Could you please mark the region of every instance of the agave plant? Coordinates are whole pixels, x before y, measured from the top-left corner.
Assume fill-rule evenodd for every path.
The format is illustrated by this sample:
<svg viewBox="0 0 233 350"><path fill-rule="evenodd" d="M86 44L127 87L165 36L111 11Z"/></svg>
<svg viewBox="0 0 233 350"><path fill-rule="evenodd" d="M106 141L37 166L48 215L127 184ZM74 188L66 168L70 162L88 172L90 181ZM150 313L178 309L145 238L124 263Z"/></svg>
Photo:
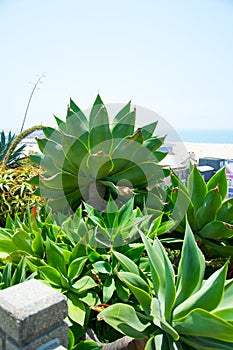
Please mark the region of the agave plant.
<svg viewBox="0 0 233 350"><path fill-rule="evenodd" d="M10 131L7 136L4 131L2 131L0 137L0 163L3 163L3 161L11 145L15 138L15 137L14 133L13 136ZM17 167L19 163L18 161L22 158L23 154L23 151L25 147L25 145L21 145L21 146L17 148L17 149L10 153L6 164L7 166L12 168Z"/></svg>
<svg viewBox="0 0 233 350"><path fill-rule="evenodd" d="M75 103L71 99L68 108L65 122L56 117L58 129L47 127L42 128L46 138L36 140L43 155L30 157L36 164L40 164L46 171L37 181L41 195L52 199L51 206L57 211L75 210L83 200L92 205L97 209L102 210L106 205L111 195L120 205L133 196L136 204L142 207L145 202L152 203L156 209L160 210L163 206L163 199L157 187L164 177L164 171L158 163L165 157L167 153L160 152L159 148L165 139L153 136L157 121L136 130L135 126L136 110L131 111L130 101L115 117L110 125L107 109L98 95L90 112L89 120Z"/></svg>
<svg viewBox="0 0 233 350"><path fill-rule="evenodd" d="M226 281L227 263L206 280L204 280L205 264L205 258L195 242L194 236L187 223L181 258L178 268L177 276L162 244L157 238L153 244L142 234L142 238L147 252L150 264L151 282L147 283L146 279L141 277L137 266L130 266L123 256L115 253L122 265L127 267L127 272L118 272L119 277L133 293L138 302L139 307L121 303L112 305L107 308L98 315L98 319L106 322L122 334L135 338L148 338L145 350L176 350L189 349L206 350L233 349L233 305L232 301L233 279Z"/></svg>
<svg viewBox="0 0 233 350"><path fill-rule="evenodd" d="M233 198L226 198L228 186L226 177L225 168L220 169L206 184L197 168L193 166L188 181L187 189L175 174L171 175L173 186L169 196L171 206L175 204L177 193L183 198L183 204L185 201L189 204L187 213L188 220L192 230L199 245L207 257L211 258L226 257L233 256ZM177 231L184 232L184 219L179 226L173 233L173 235L177 236Z"/></svg>

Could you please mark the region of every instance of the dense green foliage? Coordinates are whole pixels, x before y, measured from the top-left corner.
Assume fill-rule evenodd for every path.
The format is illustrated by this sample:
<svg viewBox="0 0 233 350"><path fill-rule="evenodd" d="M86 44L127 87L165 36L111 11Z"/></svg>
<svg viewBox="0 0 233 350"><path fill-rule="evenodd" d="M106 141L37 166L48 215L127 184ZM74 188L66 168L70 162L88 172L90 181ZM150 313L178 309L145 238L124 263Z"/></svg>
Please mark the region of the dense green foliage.
<svg viewBox="0 0 233 350"><path fill-rule="evenodd" d="M142 233L142 237L148 256L152 281L148 281L141 274L136 265L130 266L122 255L120 259L126 268L126 272L118 272L119 277L131 291L137 300L139 305L115 304L107 308L99 314L98 319L104 320L118 331L128 336L136 338L149 337L145 350L155 350L194 349L201 350L212 349L231 349L233 345L233 306L232 302L233 280L225 281L227 268L227 263L204 282L205 258L197 246L193 234L187 225L180 263L179 264L177 277L164 249L157 238L152 245Z"/></svg>
<svg viewBox="0 0 233 350"><path fill-rule="evenodd" d="M188 179L188 183L187 188L174 173L171 177L172 181L172 185L170 189L169 199L171 204L171 208L175 207L176 204L177 192L182 199L182 202L188 204L187 217L188 221L198 243L207 258L213 258L226 257L233 256L233 198L226 198L228 188L225 170L225 168L220 169L206 184L200 173L196 167L192 167L190 175ZM179 225L171 234L174 237L183 237L185 222L184 218ZM184 217L184 213L181 208L180 212Z"/></svg>
<svg viewBox="0 0 233 350"><path fill-rule="evenodd" d="M114 117L113 124L109 123L107 110L98 95L88 119L71 99L65 123L56 117L58 129L43 127L45 138L37 141L43 155L33 155L32 159L44 169L27 165L12 169L1 167L0 182L0 289L4 289L28 279L35 278L65 294L68 300L69 350L100 350L103 344L114 342L126 335L146 343L145 350L227 350L233 348L233 279L226 279L233 251L233 199L226 199L227 185L225 170L219 170L206 185L196 167L192 167L187 186L171 171L171 186L161 189L161 182L167 173L157 164L166 155L158 151L164 139L153 136L157 122L135 130L135 111L130 111L130 102ZM92 330L100 342L84 339L88 329ZM35 196L33 183L37 183L40 197ZM47 207L47 197L53 199ZM112 350L115 344L110 344Z"/></svg>
<svg viewBox="0 0 233 350"><path fill-rule="evenodd" d="M40 203L42 200L33 194L35 190L35 187L29 183L30 178L38 174L39 170L31 165L25 165L20 167L12 169L7 169L3 167L0 168L0 227L4 227L8 215L13 217L17 214L21 219L26 212L28 208L32 208L36 203Z"/></svg>

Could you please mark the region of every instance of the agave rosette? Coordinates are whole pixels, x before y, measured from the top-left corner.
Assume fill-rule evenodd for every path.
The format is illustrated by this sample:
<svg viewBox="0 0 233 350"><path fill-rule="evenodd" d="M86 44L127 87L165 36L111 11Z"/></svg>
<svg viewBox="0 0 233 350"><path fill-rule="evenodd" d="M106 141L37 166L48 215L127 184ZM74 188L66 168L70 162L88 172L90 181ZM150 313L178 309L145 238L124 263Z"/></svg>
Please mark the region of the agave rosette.
<svg viewBox="0 0 233 350"><path fill-rule="evenodd" d="M136 110L131 111L130 102L119 111L110 125L107 109L98 95L90 112L89 120L76 104L71 99L67 111L66 122L55 117L58 128L44 127L43 130L45 137L37 140L42 155L32 156L32 160L43 167L46 171L39 179L39 191L42 196L52 198L51 205L55 210L63 211L69 209L75 210L83 200L100 209L104 207L110 197L117 198L120 203L124 202L134 195L136 203L142 206L146 199L155 204L157 210L161 210L163 205L163 198L156 185L164 178L164 169L158 164L167 154L158 150L165 139L153 135L157 121L136 130L135 126Z"/></svg>

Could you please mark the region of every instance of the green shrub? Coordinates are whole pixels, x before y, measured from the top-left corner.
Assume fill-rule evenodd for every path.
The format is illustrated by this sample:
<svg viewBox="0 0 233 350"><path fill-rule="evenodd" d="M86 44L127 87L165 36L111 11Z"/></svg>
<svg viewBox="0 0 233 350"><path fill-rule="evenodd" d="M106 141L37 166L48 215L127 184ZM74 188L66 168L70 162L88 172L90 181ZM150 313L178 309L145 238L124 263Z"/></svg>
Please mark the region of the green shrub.
<svg viewBox="0 0 233 350"><path fill-rule="evenodd" d="M233 305L232 300L233 280L226 281L227 264L213 274L208 280L204 281L205 258L197 246L192 232L187 224L181 259L179 264L177 277L169 259L161 243L156 239L153 244L142 234L142 238L147 252L150 265L151 282L147 283L137 270L128 267L127 272L118 272L119 277L131 291L137 300L139 305L115 304L107 308L98 315L98 320L103 320L123 334L135 338L149 338L144 350L163 350L188 349L207 350L232 349L233 343Z"/></svg>
<svg viewBox="0 0 233 350"><path fill-rule="evenodd" d="M39 173L39 169L33 166L29 165L25 165L18 168L10 169L5 169L4 167L0 167L0 226L4 227L6 222L7 216L15 217L16 213L22 219L28 208L32 208L36 203L40 203L43 201L41 199L34 195L35 187L29 183L29 179Z"/></svg>
<svg viewBox="0 0 233 350"><path fill-rule="evenodd" d="M170 204L170 210L174 210L178 195L182 198L182 202L188 204L187 217L191 228L200 247L207 258L220 258L233 256L233 198L227 199L226 196L228 187L226 177L225 168L220 169L206 184L200 173L196 167L192 167L190 175L188 179L188 184L187 189L183 184L176 174L173 173L171 177L173 186L169 190L169 196L168 200ZM185 213L181 211L181 215L183 215L183 219L180 224L171 235L175 237L179 236L182 237L184 232L185 222L184 217Z"/></svg>

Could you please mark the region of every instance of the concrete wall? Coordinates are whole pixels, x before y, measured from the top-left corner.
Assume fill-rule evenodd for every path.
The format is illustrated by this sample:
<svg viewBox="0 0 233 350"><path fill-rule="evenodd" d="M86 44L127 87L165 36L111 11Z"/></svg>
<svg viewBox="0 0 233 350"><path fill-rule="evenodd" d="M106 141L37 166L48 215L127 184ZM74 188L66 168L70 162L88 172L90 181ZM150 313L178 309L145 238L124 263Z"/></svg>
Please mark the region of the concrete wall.
<svg viewBox="0 0 233 350"><path fill-rule="evenodd" d="M68 327L64 320L67 315L67 301L65 296L37 280L30 280L25 282L0 291L0 350L50 350L55 349L59 350L67 348L68 344Z"/></svg>

